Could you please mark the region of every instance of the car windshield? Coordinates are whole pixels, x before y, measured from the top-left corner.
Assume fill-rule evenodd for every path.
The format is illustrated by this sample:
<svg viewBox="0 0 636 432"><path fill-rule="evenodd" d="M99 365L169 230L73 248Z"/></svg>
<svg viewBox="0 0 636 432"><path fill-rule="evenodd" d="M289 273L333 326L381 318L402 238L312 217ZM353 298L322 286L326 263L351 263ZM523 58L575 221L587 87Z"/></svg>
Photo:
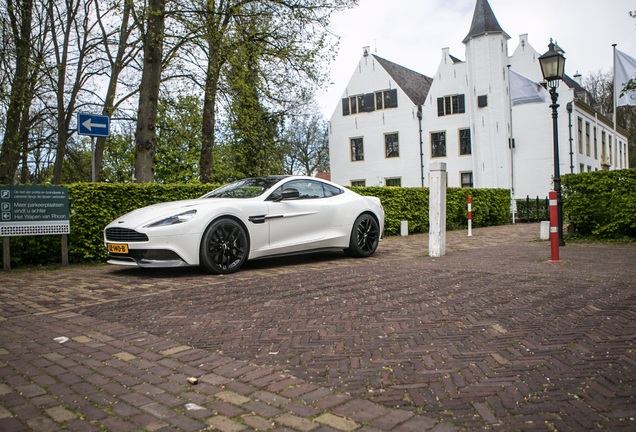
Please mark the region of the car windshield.
<svg viewBox="0 0 636 432"><path fill-rule="evenodd" d="M240 180L226 185L212 191L201 197L204 198L249 198L256 197L262 194L272 186L281 180L281 178L271 177L266 177L262 178L252 178Z"/></svg>

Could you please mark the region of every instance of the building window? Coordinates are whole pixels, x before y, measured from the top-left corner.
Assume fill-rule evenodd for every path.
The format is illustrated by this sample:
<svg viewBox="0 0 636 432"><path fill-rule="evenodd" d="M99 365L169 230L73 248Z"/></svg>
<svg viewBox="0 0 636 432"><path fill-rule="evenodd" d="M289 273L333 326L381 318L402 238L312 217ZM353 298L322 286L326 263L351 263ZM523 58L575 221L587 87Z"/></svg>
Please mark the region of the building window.
<svg viewBox="0 0 636 432"><path fill-rule="evenodd" d="M386 178L385 181L385 185L389 187L401 187L401 178L397 177L398 178Z"/></svg>
<svg viewBox="0 0 636 432"><path fill-rule="evenodd" d="M589 157L591 155L590 150L590 123L588 122L586 122L586 155Z"/></svg>
<svg viewBox="0 0 636 432"><path fill-rule="evenodd" d="M482 95L478 96L478 106L479 108L486 107L488 104L487 99L487 95Z"/></svg>
<svg viewBox="0 0 636 432"><path fill-rule="evenodd" d="M398 106L397 101L397 89L390 89L392 90L387 90L353 96L342 99L342 110L343 116L367 112L371 112L382 109L395 108Z"/></svg>
<svg viewBox="0 0 636 432"><path fill-rule="evenodd" d="M472 188L473 186L473 173L471 172L460 172L460 179L461 187L464 188Z"/></svg>
<svg viewBox="0 0 636 432"><path fill-rule="evenodd" d="M385 142L385 154L387 158L399 157L399 142L398 133L384 134Z"/></svg>
<svg viewBox="0 0 636 432"><path fill-rule="evenodd" d="M452 115L455 114L465 113L465 99L463 94L461 95L454 95L441 97L437 99L438 111L438 116Z"/></svg>
<svg viewBox="0 0 636 432"><path fill-rule="evenodd" d="M350 182L352 187L365 187L366 185L366 180L351 180L351 182Z"/></svg>
<svg viewBox="0 0 636 432"><path fill-rule="evenodd" d="M438 157L446 157L446 147L445 132L431 132L431 155L433 158Z"/></svg>
<svg viewBox="0 0 636 432"><path fill-rule="evenodd" d="M374 95L370 93L370 94L361 95L357 96L358 112L362 113L365 112L371 112L375 110L374 101Z"/></svg>
<svg viewBox="0 0 636 432"><path fill-rule="evenodd" d="M585 171L585 167L584 164L580 164L580 173L583 173Z"/></svg>
<svg viewBox="0 0 636 432"><path fill-rule="evenodd" d="M376 110L384 109L395 108L398 106L397 101L397 89L393 89L389 90L379 91L375 93Z"/></svg>
<svg viewBox="0 0 636 432"><path fill-rule="evenodd" d="M583 121L581 117L579 117L578 120L578 142L579 154L583 154Z"/></svg>
<svg viewBox="0 0 636 432"><path fill-rule="evenodd" d="M594 127L594 159L598 160L598 152L597 127Z"/></svg>
<svg viewBox="0 0 636 432"><path fill-rule="evenodd" d="M364 155L363 138L350 138L351 152L351 161L364 161Z"/></svg>
<svg viewBox="0 0 636 432"><path fill-rule="evenodd" d="M460 155L468 155L472 154L470 129L459 129L459 145Z"/></svg>

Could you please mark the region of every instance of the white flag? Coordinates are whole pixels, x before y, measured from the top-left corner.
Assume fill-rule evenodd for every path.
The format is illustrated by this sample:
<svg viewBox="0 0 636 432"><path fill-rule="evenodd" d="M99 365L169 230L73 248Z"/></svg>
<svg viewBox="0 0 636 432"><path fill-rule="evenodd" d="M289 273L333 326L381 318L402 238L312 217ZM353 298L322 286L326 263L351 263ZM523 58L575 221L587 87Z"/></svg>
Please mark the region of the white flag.
<svg viewBox="0 0 636 432"><path fill-rule="evenodd" d="M616 49L615 50L615 76L614 76L616 100L616 106L636 106L636 89L622 93L628 81L632 80L636 81L636 58L630 56Z"/></svg>
<svg viewBox="0 0 636 432"><path fill-rule="evenodd" d="M513 106L522 104L533 103L551 102L551 98L548 92L544 87L537 83L522 75L510 70L510 87L511 101Z"/></svg>

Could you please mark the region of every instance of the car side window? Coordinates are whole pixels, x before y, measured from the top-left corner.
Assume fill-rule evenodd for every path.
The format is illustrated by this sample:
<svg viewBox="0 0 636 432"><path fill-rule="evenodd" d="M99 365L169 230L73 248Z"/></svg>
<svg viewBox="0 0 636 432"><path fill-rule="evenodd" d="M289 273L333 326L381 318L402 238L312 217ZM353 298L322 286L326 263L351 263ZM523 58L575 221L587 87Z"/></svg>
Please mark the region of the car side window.
<svg viewBox="0 0 636 432"><path fill-rule="evenodd" d="M276 201L280 199L282 195L282 190L290 188L297 189L299 192L299 199L312 199L330 197L337 195L342 194L343 190L331 185L326 184L321 182L304 179L300 179L291 181L278 188L270 194L266 201Z"/></svg>
<svg viewBox="0 0 636 432"><path fill-rule="evenodd" d="M266 201L279 201L282 195L282 187L279 187L274 191L267 197Z"/></svg>
<svg viewBox="0 0 636 432"><path fill-rule="evenodd" d="M334 186L327 184L322 184L324 191L324 195L325 197L329 197L341 194L344 192L340 189Z"/></svg>
<svg viewBox="0 0 636 432"><path fill-rule="evenodd" d="M286 189L289 188L297 189L300 195L298 199L308 199L323 198L325 195L321 183L315 181L302 179L300 180L294 180L287 183L282 187Z"/></svg>

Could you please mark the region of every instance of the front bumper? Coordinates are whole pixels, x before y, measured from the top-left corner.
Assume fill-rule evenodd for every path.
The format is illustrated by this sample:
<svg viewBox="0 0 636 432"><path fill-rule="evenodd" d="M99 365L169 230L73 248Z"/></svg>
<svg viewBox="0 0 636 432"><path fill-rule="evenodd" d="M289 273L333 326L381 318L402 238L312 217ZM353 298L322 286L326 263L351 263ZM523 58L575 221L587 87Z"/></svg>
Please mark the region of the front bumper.
<svg viewBox="0 0 636 432"><path fill-rule="evenodd" d="M130 249L128 253L123 254L109 253L106 262L110 264L136 266L148 268L173 267L177 267L190 266L178 254L171 250L159 249Z"/></svg>

